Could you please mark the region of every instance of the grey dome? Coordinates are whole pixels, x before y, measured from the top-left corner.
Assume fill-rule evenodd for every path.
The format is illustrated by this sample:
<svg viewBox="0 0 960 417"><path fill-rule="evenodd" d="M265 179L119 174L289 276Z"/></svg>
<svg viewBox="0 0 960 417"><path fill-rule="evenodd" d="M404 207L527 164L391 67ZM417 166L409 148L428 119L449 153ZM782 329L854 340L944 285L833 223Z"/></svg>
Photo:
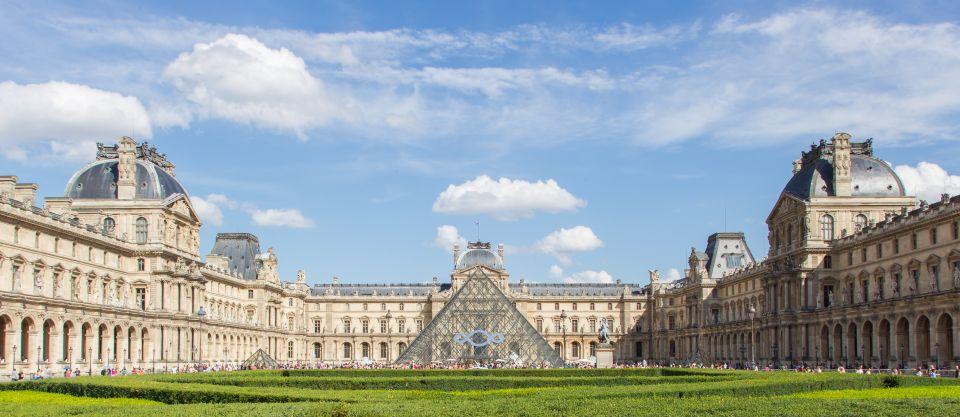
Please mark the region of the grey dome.
<svg viewBox="0 0 960 417"><path fill-rule="evenodd" d="M890 166L884 162L870 156L854 154L851 157L851 196L905 196L904 188L900 179ZM783 191L807 201L812 197L822 197L835 196L835 191L833 187L833 166L831 161L825 158L817 158L809 163L805 163L802 169L792 177Z"/></svg>
<svg viewBox="0 0 960 417"><path fill-rule="evenodd" d="M117 199L118 159L107 159L93 162L84 167L73 175L67 185L65 192L65 197L80 199ZM148 161L137 159L135 176L136 182L135 199L164 199L175 194L187 195L186 191L172 175Z"/></svg>
<svg viewBox="0 0 960 417"><path fill-rule="evenodd" d="M465 269L480 265L495 269L503 269L503 263L501 257L489 249L475 248L467 250L458 257L456 264L456 269Z"/></svg>

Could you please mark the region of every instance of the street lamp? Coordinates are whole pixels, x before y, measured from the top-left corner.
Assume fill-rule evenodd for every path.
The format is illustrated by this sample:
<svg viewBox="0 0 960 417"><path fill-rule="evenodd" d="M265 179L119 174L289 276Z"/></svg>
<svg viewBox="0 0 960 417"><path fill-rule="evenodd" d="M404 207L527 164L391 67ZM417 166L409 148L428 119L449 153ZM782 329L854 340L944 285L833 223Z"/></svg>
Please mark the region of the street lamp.
<svg viewBox="0 0 960 417"><path fill-rule="evenodd" d="M755 322L754 322L756 314L756 310L755 306L751 303L748 310L751 323L751 367L755 366L755 342L754 338L755 334Z"/></svg>
<svg viewBox="0 0 960 417"><path fill-rule="evenodd" d="M156 373L156 350L157 349L153 348L151 349L152 353L152 356L151 354L152 360L152 373Z"/></svg>
<svg viewBox="0 0 960 417"><path fill-rule="evenodd" d="M936 363L936 368L939 369L940 367L940 346L938 341L936 344L935 342L935 349L936 355L935 359Z"/></svg>
<svg viewBox="0 0 960 417"><path fill-rule="evenodd" d="M199 344L199 362L202 362L202 345L205 338L202 332L203 320L207 313L202 305L200 307L196 313L199 319L200 326L199 327L200 338L201 340Z"/></svg>
<svg viewBox="0 0 960 417"><path fill-rule="evenodd" d="M904 347L902 343L901 343L899 347L900 353L900 365L901 371L904 367Z"/></svg>
<svg viewBox="0 0 960 417"><path fill-rule="evenodd" d="M39 345L37 348L37 371L39 372L40 370L41 354L42 349Z"/></svg>
<svg viewBox="0 0 960 417"><path fill-rule="evenodd" d="M87 357L88 361L88 376L92 376L92 347L88 347L88 353Z"/></svg>
<svg viewBox="0 0 960 417"><path fill-rule="evenodd" d="M17 345L14 344L12 348L13 353L13 357L11 358L12 372L16 373L16 369L15 367L17 359L17 354L16 356L17 349Z"/></svg>
<svg viewBox="0 0 960 417"><path fill-rule="evenodd" d="M566 360L566 320L567 316L564 309L562 310L560 315L561 321L562 336L563 342L562 347L561 345L562 353L561 358Z"/></svg>

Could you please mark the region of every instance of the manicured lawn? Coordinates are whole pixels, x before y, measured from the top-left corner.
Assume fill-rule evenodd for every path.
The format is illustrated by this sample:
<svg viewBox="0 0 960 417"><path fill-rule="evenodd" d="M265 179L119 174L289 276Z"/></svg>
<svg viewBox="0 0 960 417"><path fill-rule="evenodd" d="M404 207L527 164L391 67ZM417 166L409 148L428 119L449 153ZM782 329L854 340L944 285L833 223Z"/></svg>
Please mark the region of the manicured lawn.
<svg viewBox="0 0 960 417"><path fill-rule="evenodd" d="M358 416L400 416L421 417L444 416L695 416L860 416L960 415L960 380L881 376L877 375L770 373L673 369L652 370L444 371L271 371L118 377L95 377L0 384L0 415L23 416L59 415L134 416Z"/></svg>

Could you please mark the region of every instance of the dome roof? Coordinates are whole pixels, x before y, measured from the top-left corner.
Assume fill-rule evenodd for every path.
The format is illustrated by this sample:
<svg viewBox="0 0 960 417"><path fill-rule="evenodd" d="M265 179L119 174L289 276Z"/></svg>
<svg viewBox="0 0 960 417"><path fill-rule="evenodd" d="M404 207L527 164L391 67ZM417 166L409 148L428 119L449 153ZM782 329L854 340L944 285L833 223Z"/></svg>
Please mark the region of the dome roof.
<svg viewBox="0 0 960 417"><path fill-rule="evenodd" d="M878 159L862 154L851 154L851 196L905 196L904 188L900 179L888 164ZM835 196L833 184L833 163L827 158L818 158L804 164L802 169L794 175L785 187L784 192L805 200L815 197L822 197Z"/></svg>
<svg viewBox="0 0 960 417"><path fill-rule="evenodd" d="M493 269L503 269L503 262L499 255L498 255L489 249L479 248L471 248L462 253L457 260L456 265L456 269L465 269L480 265Z"/></svg>
<svg viewBox="0 0 960 417"><path fill-rule="evenodd" d="M117 199L118 159L104 159L88 164L73 175L67 185L65 192L65 197L79 199ZM148 160L137 159L135 176L136 184L135 199L164 199L175 194L188 195L180 183L170 174Z"/></svg>

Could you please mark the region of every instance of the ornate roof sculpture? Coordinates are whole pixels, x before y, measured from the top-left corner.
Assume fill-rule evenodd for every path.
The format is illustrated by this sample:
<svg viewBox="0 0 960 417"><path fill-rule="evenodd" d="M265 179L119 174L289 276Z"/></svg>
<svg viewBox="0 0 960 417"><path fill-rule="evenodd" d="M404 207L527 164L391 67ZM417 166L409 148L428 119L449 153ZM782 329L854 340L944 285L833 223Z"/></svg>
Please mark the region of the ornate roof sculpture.
<svg viewBox="0 0 960 417"><path fill-rule="evenodd" d="M165 155L160 154L146 143L137 146L133 140L124 136L118 145L110 146L98 143L97 160L84 166L72 176L68 183L64 193L66 197L78 199L124 199L128 198L145 199L165 199L176 194L188 195L186 191L174 176L174 165L165 159ZM125 180L129 182L131 193L129 197L120 197L118 190ZM120 169L124 166L129 166L129 169ZM129 155L129 160L125 159Z"/></svg>
<svg viewBox="0 0 960 417"><path fill-rule="evenodd" d="M270 356L267 352L262 349L259 349L255 352L243 362L243 367L250 369L277 369L279 366L278 362Z"/></svg>
<svg viewBox="0 0 960 417"><path fill-rule="evenodd" d="M824 140L812 145L810 151L801 153L801 158L794 162L794 175L785 187L784 192L804 200L810 200L810 198L836 196L834 176L834 156L838 137L844 138L849 145L846 150L849 154L849 160L843 163L849 164L848 171L851 187L850 196L905 196L904 188L898 176L887 163L873 156L872 139L868 139L863 142L850 142L848 134L840 133L830 142Z"/></svg>
<svg viewBox="0 0 960 417"><path fill-rule="evenodd" d="M485 364L499 362L531 366L544 364L554 367L563 367L563 360L489 277L478 267L471 272L467 281L400 356L395 363L401 364L412 363L423 365L438 362L471 364L476 363Z"/></svg>

